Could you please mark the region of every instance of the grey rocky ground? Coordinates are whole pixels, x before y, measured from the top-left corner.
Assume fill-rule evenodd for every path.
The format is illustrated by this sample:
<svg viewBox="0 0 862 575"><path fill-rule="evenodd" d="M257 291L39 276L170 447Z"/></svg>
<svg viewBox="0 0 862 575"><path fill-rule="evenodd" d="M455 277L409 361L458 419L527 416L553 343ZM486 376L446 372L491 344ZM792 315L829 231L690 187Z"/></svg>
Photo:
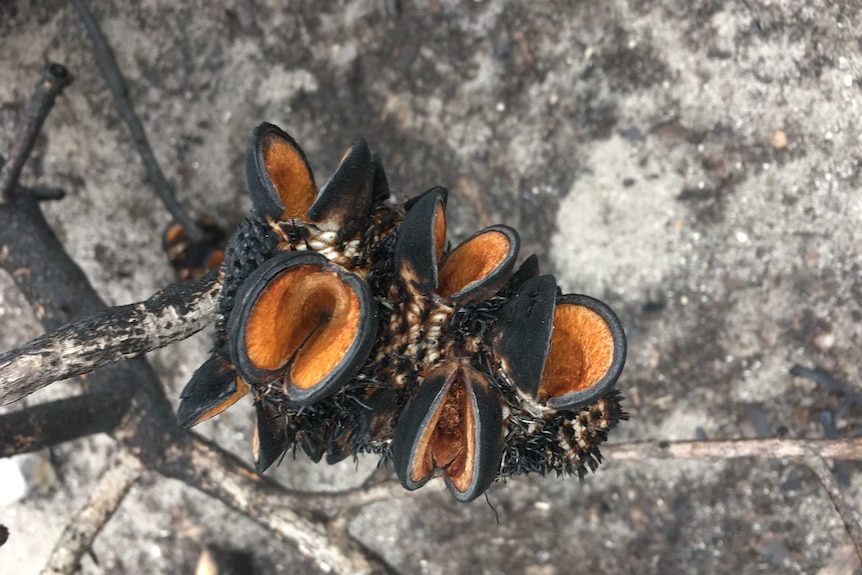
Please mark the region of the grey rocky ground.
<svg viewBox="0 0 862 575"><path fill-rule="evenodd" d="M611 440L756 437L783 431L794 437L823 437L819 414L841 408L838 396L787 373L792 364L819 366L854 387L861 387L859 353L862 342L862 196L859 191L862 160L862 12L857 1L776 2L663 0L651 2L402 0L400 17L386 12L391 2L360 0L333 2L254 0L217 2L90 2L113 46L157 155L185 206L234 226L248 209L243 164L247 136L262 119L281 124L303 145L321 181L334 167L344 149L361 133L382 156L395 189L411 195L438 183L449 187L453 239L462 239L484 224L503 222L519 228L526 254L534 250L566 290L600 296L617 310L628 332L631 354L620 386L631 416ZM500 521L483 501L459 505L437 486L367 507L352 519L350 532L403 573L816 573L834 575L861 572L850 541L816 477L803 467L781 462L737 461L728 463L664 462L605 465L585 480L519 477L488 492ZM112 305L140 300L172 281L159 241L169 217L153 197L127 131L115 112L82 27L66 2L0 2L0 150L4 150L41 67L48 59L66 64L78 79L53 110L23 181L64 186L69 197L46 207L51 224L99 291ZM149 475L128 497L83 564L82 573L190 573L202 543L214 543L251 552L261 572L316 573L316 567L256 525L177 483ZM0 573L38 573L65 521L82 502L113 445L109 438L97 437L58 446L51 466L44 456L24 458L31 491L22 501L0 508L0 521L13 531L0 553ZM291 486L319 489L358 484L374 468L373 460L327 468L300 459L284 461L274 475ZM207 354L209 333L150 355L173 399ZM8 277L0 277L0 349L9 349L40 333L36 319ZM248 461L253 409L246 402L200 428ZM862 422L856 406L838 422L840 435L856 435ZM845 466L853 508L862 509L858 469ZM32 402L69 393L70 384L56 384L28 400Z"/></svg>

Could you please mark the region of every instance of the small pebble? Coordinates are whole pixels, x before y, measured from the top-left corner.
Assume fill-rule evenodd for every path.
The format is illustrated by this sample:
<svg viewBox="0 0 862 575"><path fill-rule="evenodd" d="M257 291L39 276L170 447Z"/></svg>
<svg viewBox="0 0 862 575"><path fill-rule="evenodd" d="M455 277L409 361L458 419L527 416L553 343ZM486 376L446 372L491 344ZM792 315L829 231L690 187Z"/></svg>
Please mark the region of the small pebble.
<svg viewBox="0 0 862 575"><path fill-rule="evenodd" d="M0 459L0 507L14 503L25 496L27 492L27 488L25 479L16 460L12 458Z"/></svg>
<svg viewBox="0 0 862 575"><path fill-rule="evenodd" d="M816 348L820 351L824 352L830 350L834 346L835 342L835 337L833 333L829 332L822 332L813 337L813 342Z"/></svg>
<svg viewBox="0 0 862 575"><path fill-rule="evenodd" d="M788 142L786 133L782 130L776 130L772 135L769 140L770 144L773 148L778 150L785 149L787 146Z"/></svg>

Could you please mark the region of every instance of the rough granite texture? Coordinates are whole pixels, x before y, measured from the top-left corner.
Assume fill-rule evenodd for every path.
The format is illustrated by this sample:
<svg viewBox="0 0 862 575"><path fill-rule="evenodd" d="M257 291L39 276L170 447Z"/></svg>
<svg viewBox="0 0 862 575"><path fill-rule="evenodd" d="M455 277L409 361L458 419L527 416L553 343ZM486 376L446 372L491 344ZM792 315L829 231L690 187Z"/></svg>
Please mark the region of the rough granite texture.
<svg viewBox="0 0 862 575"><path fill-rule="evenodd" d="M632 418L612 435L612 441L773 436L823 437L820 414L843 407L839 396L787 372L794 363L820 368L860 389L862 201L860 182L862 118L862 12L857 1L761 2L708 0L514 1L401 0L401 15L386 13L395 2L360 0L332 2L257 0L218 3L148 1L90 3L123 67L138 114L178 198L192 211L234 226L248 209L243 164L248 134L263 119L282 125L303 145L321 183L356 136L363 134L381 155L395 191L413 195L437 183L450 188L451 239L458 240L493 222L518 227L526 255L534 251L566 290L604 298L620 315L631 343L627 368L619 383ZM667 462L604 465L581 485L576 479L517 478L488 491L500 521L483 499L460 506L438 485L360 510L349 531L403 573L563 574L574 573L798 573L830 575L861 573L850 540L816 477L803 467L778 461L747 460L723 463ZM172 281L159 239L170 219L151 191L125 126L119 121L77 15L67 2L3 1L0 8L0 150L4 151L45 61L66 63L78 80L56 104L22 181L66 188L68 198L45 206L49 221L100 293L113 305L140 300ZM318 573L312 563L259 527L177 482L147 475L113 518L82 565L82 574L190 573L203 543L250 551L261 573ZM82 504L113 446L103 435L58 446L51 463L46 454L19 458L31 486L27 497L0 510L12 536L0 552L0 572L24 575L39 572L66 519ZM358 484L375 466L371 460L330 467L286 459L274 475L293 487L320 489ZM150 355L174 400L209 348L209 332ZM0 350L9 349L41 333L39 325L8 277L0 275ZM250 461L251 403L245 401L199 429ZM858 467L842 465L849 503L862 509ZM857 435L862 419L856 406L838 421L838 434ZM28 403L69 394L71 384L61 382L27 399Z"/></svg>

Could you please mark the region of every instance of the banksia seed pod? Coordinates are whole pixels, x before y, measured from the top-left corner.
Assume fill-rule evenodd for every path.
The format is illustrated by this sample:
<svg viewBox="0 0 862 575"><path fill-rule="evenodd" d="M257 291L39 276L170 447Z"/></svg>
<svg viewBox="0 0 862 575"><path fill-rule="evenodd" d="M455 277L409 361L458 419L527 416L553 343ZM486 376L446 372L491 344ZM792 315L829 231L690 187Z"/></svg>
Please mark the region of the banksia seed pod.
<svg viewBox="0 0 862 575"><path fill-rule="evenodd" d="M500 225L481 230L451 250L446 244L446 189L436 187L399 205L388 203L389 185L381 162L361 137L348 149L332 177L319 192L305 154L291 137L272 124L262 124L253 133L245 166L253 208L228 245L221 270L223 289L213 355L195 374L181 395L179 420L188 427L217 414L249 392L253 393L258 422L252 449L257 471L263 472L288 449L301 449L317 462L325 456L329 464L368 451L391 459L404 488L415 490L435 476L442 476L455 500L469 501L481 495L496 478L534 472L584 475L602 460L598 447L625 414L614 386L624 366L626 345L622 324L606 304L584 295L560 295L553 276L539 274L538 259L532 255L515 271L520 243L516 230Z"/></svg>

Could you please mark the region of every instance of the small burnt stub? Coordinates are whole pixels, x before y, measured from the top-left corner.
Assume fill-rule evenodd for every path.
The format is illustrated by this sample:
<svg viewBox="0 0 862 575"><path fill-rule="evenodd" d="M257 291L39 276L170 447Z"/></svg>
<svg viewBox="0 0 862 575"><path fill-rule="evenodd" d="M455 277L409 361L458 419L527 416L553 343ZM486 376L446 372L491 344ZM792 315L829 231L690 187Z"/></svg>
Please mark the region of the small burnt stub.
<svg viewBox="0 0 862 575"><path fill-rule="evenodd" d="M529 257L516 269L521 239L513 228L500 225L483 229L452 249L446 241L447 190L438 187L400 204L389 203L390 189L381 161L361 138L344 154L337 170L319 191L304 153L295 141L276 126L262 123L252 134L246 164L252 211L228 243L220 273L223 286L213 354L183 390L178 417L188 427L216 415L251 391L259 420L252 444L257 470L262 473L288 450L301 449L316 461L336 462L359 453L375 453L392 462L405 489L416 490L434 477L441 476L455 499L468 502L482 494L497 478L529 473L586 474L600 464L599 446L625 414L615 385L625 363L626 341L622 326L608 305L587 296L561 293L552 275L540 275L536 256Z"/></svg>
<svg viewBox="0 0 862 575"><path fill-rule="evenodd" d="M163 248L176 274L177 281L181 282L201 277L209 271L217 269L222 265L225 255L226 233L212 218L206 217L196 222L202 234L200 241L193 241L183 226L178 223L172 223L165 232L163 236Z"/></svg>

